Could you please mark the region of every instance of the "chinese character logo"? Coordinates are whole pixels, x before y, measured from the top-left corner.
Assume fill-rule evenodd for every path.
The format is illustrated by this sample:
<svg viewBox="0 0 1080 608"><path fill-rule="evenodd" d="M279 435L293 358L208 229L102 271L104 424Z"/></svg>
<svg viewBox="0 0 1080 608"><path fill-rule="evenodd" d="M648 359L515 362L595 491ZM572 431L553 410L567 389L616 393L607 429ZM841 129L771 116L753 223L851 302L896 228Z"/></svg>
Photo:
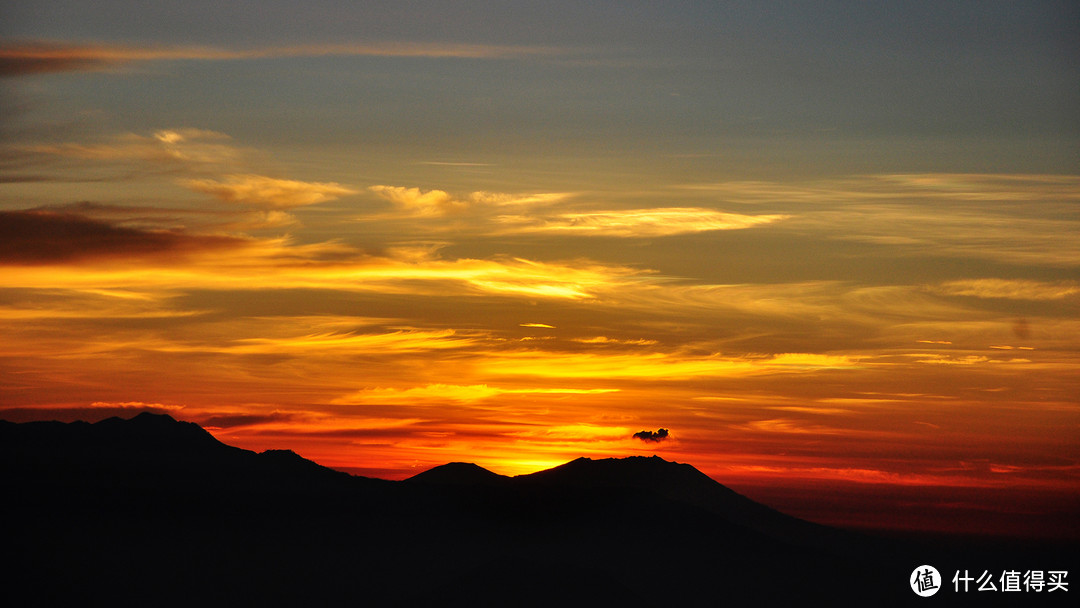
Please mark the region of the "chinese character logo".
<svg viewBox="0 0 1080 608"><path fill-rule="evenodd" d="M918 595L922 597L928 597L934 595L940 588L942 580L939 571L930 565L923 565L916 568L912 573L909 580L912 590Z"/></svg>
<svg viewBox="0 0 1080 608"><path fill-rule="evenodd" d="M981 592L985 591L1007 593L1030 592L1037 593L1059 591L1068 592L1069 583L1066 579L1069 571L1061 570L1045 572L1041 570L1027 570L1022 573L1018 570L1004 570L999 577L995 577L994 573L986 570L976 579L965 569L962 576L961 571L957 570L952 580L956 592L971 592L971 582L978 583L977 591ZM913 579L912 588L918 593ZM1000 587L994 584L995 579L1000 583ZM917 569L916 574L921 570Z"/></svg>

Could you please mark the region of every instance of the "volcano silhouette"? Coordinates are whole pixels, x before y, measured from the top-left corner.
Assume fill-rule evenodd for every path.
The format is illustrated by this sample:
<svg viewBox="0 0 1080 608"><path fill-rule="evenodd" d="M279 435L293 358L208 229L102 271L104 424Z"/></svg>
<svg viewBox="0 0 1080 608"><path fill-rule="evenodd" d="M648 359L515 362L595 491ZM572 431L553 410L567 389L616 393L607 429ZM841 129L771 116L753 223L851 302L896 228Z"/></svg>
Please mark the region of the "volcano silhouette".
<svg viewBox="0 0 1080 608"><path fill-rule="evenodd" d="M252 452L222 444L199 426L162 415L141 414L130 420L114 418L95 423L0 423L0 483L4 489L5 552L18 557L6 584L38 604L181 605L500 605L618 605L650 599L686 606L802 604L809 598L851 598L883 604L909 602L906 579L913 559L896 552L896 547L790 517L735 493L692 467L653 457L580 459L531 475L504 477L470 463L449 463L400 482L352 476L323 467L288 451Z"/></svg>

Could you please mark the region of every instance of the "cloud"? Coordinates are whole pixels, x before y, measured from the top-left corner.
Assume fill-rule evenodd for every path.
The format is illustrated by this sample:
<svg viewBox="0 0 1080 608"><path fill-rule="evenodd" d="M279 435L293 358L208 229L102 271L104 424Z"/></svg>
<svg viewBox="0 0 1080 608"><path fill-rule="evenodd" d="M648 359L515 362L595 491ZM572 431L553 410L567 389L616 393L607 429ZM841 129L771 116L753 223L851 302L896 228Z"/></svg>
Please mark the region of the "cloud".
<svg viewBox="0 0 1080 608"><path fill-rule="evenodd" d="M1080 200L1080 176L1036 174L972 174L926 173L922 174L889 174L867 175L799 182L780 182L737 180L707 184L686 184L678 187L687 190L715 193L730 202L753 203L843 204L869 200L924 199L980 202L995 201L1023 202L1049 199L1071 201Z"/></svg>
<svg viewBox="0 0 1080 608"><path fill-rule="evenodd" d="M293 214L278 210L258 210L247 213L235 220L220 225L220 229L230 231L244 231L286 227L299 225L299 221Z"/></svg>
<svg viewBox="0 0 1080 608"><path fill-rule="evenodd" d="M603 426L592 424L579 423L554 426L542 429L530 428L525 430L506 433L518 439L565 442L571 442L578 445L582 442L616 442L624 438L628 430L624 427Z"/></svg>
<svg viewBox="0 0 1080 608"><path fill-rule="evenodd" d="M15 423L45 420L54 420L67 422L78 421L95 422L112 417L129 418L140 412L176 415L176 411L184 406L168 405L154 403L124 402L111 403L103 402L96 402L88 406L0 407L0 419Z"/></svg>
<svg viewBox="0 0 1080 608"><path fill-rule="evenodd" d="M476 345L481 339L476 335L461 334L453 329L440 330L402 330L380 333L331 332L312 334L238 339L228 344L216 346L193 347L197 350L213 349L219 352L238 354L271 354L316 352L321 351L371 353L387 353L420 352L448 349L458 349Z"/></svg>
<svg viewBox="0 0 1080 608"><path fill-rule="evenodd" d="M950 281L928 288L932 291L942 295L1021 300L1057 300L1080 294L1080 284L1074 281L1048 282L1029 280L988 278Z"/></svg>
<svg viewBox="0 0 1080 608"><path fill-rule="evenodd" d="M64 172L50 177L39 176L35 181L78 182L96 182L125 181L148 175L174 175L178 173L194 176L241 172L250 163L261 159L261 153L234 144L228 135L213 131L191 128L161 129L149 134L126 133L87 142L72 142L41 144L9 145L7 149L35 167L48 167L52 173ZM15 175L16 180L26 178Z"/></svg>
<svg viewBox="0 0 1080 608"><path fill-rule="evenodd" d="M424 190L414 187L374 185L369 190L408 214L416 217L479 216L491 223L484 227L491 234L555 234L623 237L655 237L718 230L738 230L785 220L788 214L750 215L722 212L707 208L673 207L564 213L542 213L535 209L555 205L574 196L570 193L504 193L476 191L462 197L440 189Z"/></svg>
<svg viewBox="0 0 1080 608"><path fill-rule="evenodd" d="M25 324L37 321L112 319L158 319L192 317L202 315L208 311L190 308L177 309L170 306L172 297L162 294L146 294L129 291L114 291L105 289L71 290L36 291L12 302L0 304L0 321L15 321Z"/></svg>
<svg viewBox="0 0 1080 608"><path fill-rule="evenodd" d="M647 443L658 443L665 440L669 437L669 429L661 428L656 431L652 431L644 430L636 433L632 436Z"/></svg>
<svg viewBox="0 0 1080 608"><path fill-rule="evenodd" d="M71 45L47 41L27 41L25 42L7 42L0 44L0 77L9 77L48 73L100 70L116 62L108 57L103 48Z"/></svg>
<svg viewBox="0 0 1080 608"><path fill-rule="evenodd" d="M731 378L778 374L796 374L835 369L860 369L862 365L857 358L844 355L825 355L809 353L788 353L766 356L737 356L703 355L675 351L669 352L601 352L571 353L528 350L489 353L475 365L483 374L507 377L531 377L573 379L597 378L630 380L638 382L688 380L699 378Z"/></svg>
<svg viewBox="0 0 1080 608"><path fill-rule="evenodd" d="M181 231L146 231L119 227L89 219L42 212L8 212L0 217L0 236L10 237L0 244L0 262L55 265L47 272L6 272L0 275L0 286L44 289L86 289L107 287L114 289L323 289L409 295L481 295L573 300L592 300L644 279L647 273L637 269L580 261L551 263L515 258L445 260L410 252L410 257L398 258L386 253L375 255L336 241L297 245L288 238L247 238L191 234ZM183 260L159 257L151 260L151 254L209 252L214 249L229 249L229 255L192 256ZM83 258L127 259L128 264L99 264L94 266L64 267ZM56 233L60 226L71 226L74 239Z"/></svg>
<svg viewBox="0 0 1080 608"><path fill-rule="evenodd" d="M469 203L452 198L447 192L440 190L422 191L418 188L410 188L380 185L368 187L374 193L401 208L419 215L442 215L462 211L468 208Z"/></svg>
<svg viewBox="0 0 1080 608"><path fill-rule="evenodd" d="M1080 241L1072 237L1080 230L1080 223L1075 218L1075 205L1080 199L1080 176L1068 175L996 174L940 174L857 175L846 178L785 183L757 181L738 181L681 186L698 194L708 193L730 203L763 205L774 211L791 212L791 221L786 224L791 230L821 234L822 238L860 242L887 247L908 255L988 259L1014 264L1073 266L1080 264Z"/></svg>
<svg viewBox="0 0 1080 608"><path fill-rule="evenodd" d="M237 205L235 210L158 209L141 207L144 216L187 215L200 214L203 226L214 226L217 230L244 231L299 225L297 218L282 210L328 202L358 191L334 182L312 182L271 177L252 172L247 169L262 160L262 153L234 145L228 135L219 132L195 128L169 128L155 131L148 135L129 133L90 143L69 143L21 146L18 150L32 156L65 159L82 163L68 169L69 173L80 169L77 181L120 181L148 175L188 176L175 182L186 188ZM129 210L116 205L81 203L73 210L89 215L110 217L125 213ZM211 214L218 215L217 221L206 222ZM223 216L229 213L234 214L230 219Z"/></svg>
<svg viewBox="0 0 1080 608"><path fill-rule="evenodd" d="M187 60L192 61L231 61L274 58L334 56L358 56L438 58L498 59L533 56L555 56L561 52L552 47L411 42L384 42L262 47L239 49L204 46L143 46L103 43L93 44L73 44L47 40L6 41L0 45L0 77L13 77L37 74L83 71L96 71L134 62Z"/></svg>
<svg viewBox="0 0 1080 608"><path fill-rule="evenodd" d="M584 344L599 345L622 345L645 346L650 346L658 344L658 341L649 339L621 339L611 338L604 336L597 336L589 338L572 338L571 341Z"/></svg>
<svg viewBox="0 0 1080 608"><path fill-rule="evenodd" d="M943 355L931 354L910 355L926 357L915 362L920 363L938 365L950 365L965 366L976 365L991 362L992 360L985 356L975 355L968 355L960 357L952 357Z"/></svg>
<svg viewBox="0 0 1080 608"><path fill-rule="evenodd" d="M181 231L142 230L120 226L74 214L42 211L0 211L0 263L21 265L75 263L86 260L141 258L243 248L251 244L248 239L225 236L189 234Z"/></svg>
<svg viewBox="0 0 1080 608"><path fill-rule="evenodd" d="M784 418L752 420L742 424L733 425L733 427L744 431L772 433L797 434L827 435L844 434L851 434L855 431L830 427L818 424L813 424L803 421Z"/></svg>
<svg viewBox="0 0 1080 608"><path fill-rule="evenodd" d="M69 143L29 146L28 151L84 160L105 161L135 160L152 161L181 161L189 163L213 163L236 162L244 152L228 143L231 138L225 134L213 131L191 128L159 130L148 136L131 133L116 136L102 143Z"/></svg>
<svg viewBox="0 0 1080 608"><path fill-rule="evenodd" d="M495 221L504 225L504 232L521 233L553 233L621 237L653 237L719 230L738 230L771 223L791 217L787 215L747 215L721 212L703 208L653 208L615 211L603 211L583 213L566 213L547 217L519 216L499 216Z"/></svg>
<svg viewBox="0 0 1080 608"><path fill-rule="evenodd" d="M182 185L192 190L209 194L226 202L268 207L279 209L311 205L332 200L358 192L336 183L305 182L301 181L280 179L250 174L234 174L225 176L224 180L199 179L182 181Z"/></svg>
<svg viewBox="0 0 1080 608"><path fill-rule="evenodd" d="M136 401L131 401L127 402L94 402L89 406L96 409L126 409L149 410L161 410L172 411L184 409L183 405L170 405L158 403L147 403Z"/></svg>
<svg viewBox="0 0 1080 608"><path fill-rule="evenodd" d="M229 208L131 206L99 203L90 201L81 201L75 203L46 205L27 210L74 214L90 219L107 222L116 225L147 230L172 230L182 225L192 231L196 230L231 233L298 225L296 217L284 211L272 209Z"/></svg>
<svg viewBox="0 0 1080 608"><path fill-rule="evenodd" d="M538 193L516 194L476 191L464 196L456 196L439 189L425 190L415 187L407 187L383 185L373 185L369 190L403 210L418 216L442 216L468 213L479 210L503 208L513 206L543 205L555 203L571 196L566 193Z"/></svg>
<svg viewBox="0 0 1080 608"><path fill-rule="evenodd" d="M618 392L618 389L588 389L564 387L549 388L545 387L505 388L483 384L468 385L430 384L425 386L405 389L385 388L366 389L333 400L332 404L399 403L405 404L434 401L445 401L466 403L478 401L502 395L588 395Z"/></svg>
<svg viewBox="0 0 1080 608"><path fill-rule="evenodd" d="M241 427L257 426L272 423L290 422L297 419L299 415L276 411L268 414L230 414L212 415L198 421L204 428L219 429L230 429Z"/></svg>

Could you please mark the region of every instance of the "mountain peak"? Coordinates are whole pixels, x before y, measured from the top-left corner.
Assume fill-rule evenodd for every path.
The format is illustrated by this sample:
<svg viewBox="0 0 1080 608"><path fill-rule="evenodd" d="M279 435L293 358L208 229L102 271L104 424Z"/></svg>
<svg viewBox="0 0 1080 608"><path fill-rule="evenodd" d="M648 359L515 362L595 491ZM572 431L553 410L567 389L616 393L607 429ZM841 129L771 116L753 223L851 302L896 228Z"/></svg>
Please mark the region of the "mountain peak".
<svg viewBox="0 0 1080 608"><path fill-rule="evenodd" d="M665 460L657 455L651 456L632 456L620 458L614 457L595 460L587 457L581 457L562 465L521 477L542 480L557 480L563 483L613 485L633 487L667 485L673 482L682 483L693 481L700 483L717 483L690 465Z"/></svg>
<svg viewBox="0 0 1080 608"><path fill-rule="evenodd" d="M404 481L451 485L472 485L497 483L507 478L473 463L459 462L451 462L425 471L407 479Z"/></svg>
<svg viewBox="0 0 1080 608"><path fill-rule="evenodd" d="M98 441L109 441L136 442L160 447L169 446L182 446L187 447L198 445L215 449L226 447L198 424L178 420L167 414L158 414L147 412L142 412L129 419L111 417L90 425L86 433L87 437L96 437Z"/></svg>
<svg viewBox="0 0 1080 608"><path fill-rule="evenodd" d="M130 419L131 422L144 423L175 423L178 421L168 414L158 414L146 411L144 411Z"/></svg>

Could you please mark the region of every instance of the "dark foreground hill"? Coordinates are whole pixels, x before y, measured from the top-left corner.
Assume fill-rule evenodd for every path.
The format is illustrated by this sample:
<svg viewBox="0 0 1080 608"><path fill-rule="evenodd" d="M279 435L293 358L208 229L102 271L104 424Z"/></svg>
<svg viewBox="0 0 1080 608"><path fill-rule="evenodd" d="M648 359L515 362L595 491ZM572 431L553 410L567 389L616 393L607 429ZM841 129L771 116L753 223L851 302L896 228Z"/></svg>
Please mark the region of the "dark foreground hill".
<svg viewBox="0 0 1080 608"><path fill-rule="evenodd" d="M0 574L9 605L210 605L495 606L672 604L681 606L800 605L816 598L845 603L894 605L922 601L908 589L907 574L925 560L916 547L872 540L789 517L734 493L691 467L656 458L580 459L537 474L508 478L466 463L443 465L400 483L357 477L324 468L287 451L252 452L224 445L196 425L143 413L130 420L111 419L96 423L0 423L0 485L3 489L3 552L14 564Z"/></svg>

